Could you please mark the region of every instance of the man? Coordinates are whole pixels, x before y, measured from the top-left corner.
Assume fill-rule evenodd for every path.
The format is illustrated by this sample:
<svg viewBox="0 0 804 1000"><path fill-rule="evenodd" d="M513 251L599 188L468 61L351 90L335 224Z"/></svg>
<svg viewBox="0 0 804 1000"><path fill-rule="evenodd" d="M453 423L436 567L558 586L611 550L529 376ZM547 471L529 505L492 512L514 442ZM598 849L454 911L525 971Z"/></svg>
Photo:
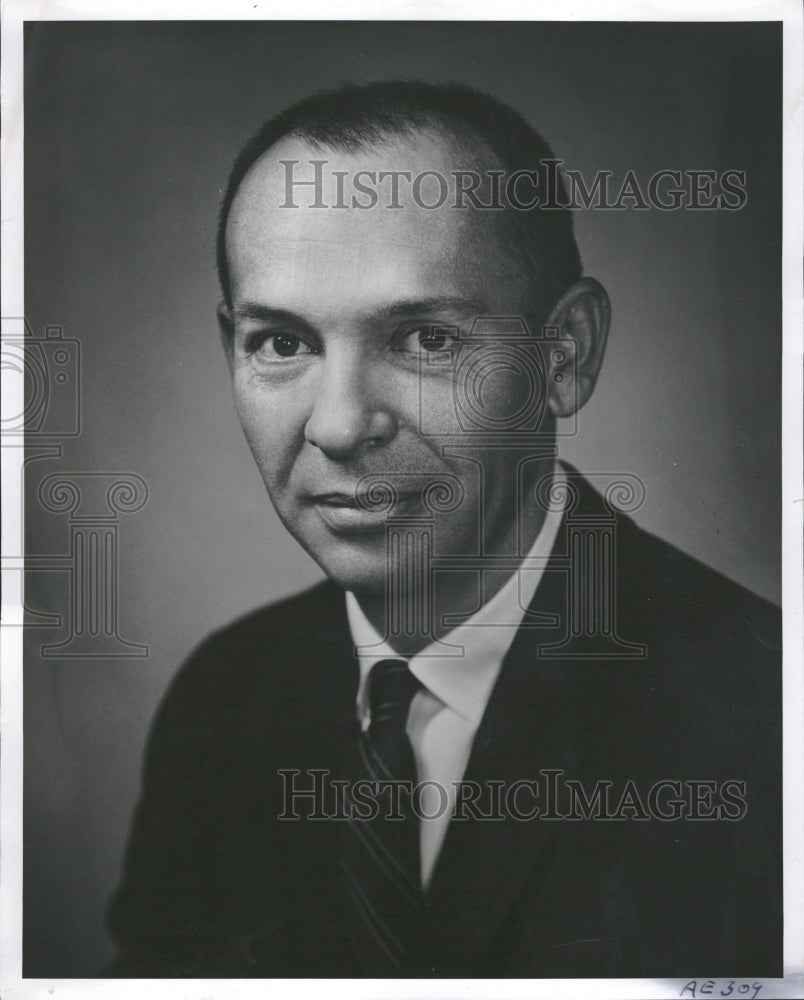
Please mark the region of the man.
<svg viewBox="0 0 804 1000"><path fill-rule="evenodd" d="M602 477L601 493L556 457L557 419L573 417L594 391L609 327L605 289L582 273L565 196L549 147L514 111L466 87L384 82L315 96L269 122L236 160L222 208L217 255L224 298L218 314L240 419L274 506L286 527L323 568L329 581L246 618L208 639L178 674L155 723L122 887L113 901L110 924L122 950L112 974L155 976L767 976L781 973L780 758L774 726L781 714L778 616L763 601L637 528L612 502L635 478Z"/></svg>

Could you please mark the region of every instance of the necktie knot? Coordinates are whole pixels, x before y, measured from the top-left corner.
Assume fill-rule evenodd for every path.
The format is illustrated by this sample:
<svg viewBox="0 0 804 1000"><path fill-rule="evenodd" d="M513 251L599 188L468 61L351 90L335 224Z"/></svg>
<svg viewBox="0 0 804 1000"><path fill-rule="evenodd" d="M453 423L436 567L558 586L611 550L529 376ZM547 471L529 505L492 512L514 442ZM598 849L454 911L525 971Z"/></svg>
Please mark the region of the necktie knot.
<svg viewBox="0 0 804 1000"><path fill-rule="evenodd" d="M406 660L386 659L377 662L371 669L368 679L368 690L371 726L392 722L404 727L413 697L422 687L421 682L412 674Z"/></svg>

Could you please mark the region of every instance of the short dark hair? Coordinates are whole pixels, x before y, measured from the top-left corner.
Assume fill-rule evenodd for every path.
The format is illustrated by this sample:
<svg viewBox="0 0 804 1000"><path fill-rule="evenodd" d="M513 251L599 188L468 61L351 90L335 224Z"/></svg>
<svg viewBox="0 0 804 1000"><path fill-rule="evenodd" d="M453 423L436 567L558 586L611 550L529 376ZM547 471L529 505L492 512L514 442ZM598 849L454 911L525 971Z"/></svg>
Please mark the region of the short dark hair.
<svg viewBox="0 0 804 1000"><path fill-rule="evenodd" d="M318 145L353 152L389 138L433 130L475 147L482 142L504 171L532 170L539 174L538 191L547 190L548 161L557 162L549 144L518 112L492 96L460 84L394 80L359 85L348 84L305 98L266 122L240 152L233 165L221 205L217 236L217 262L219 279L226 304L232 306L230 274L226 250L226 228L231 206L244 176L263 154L285 137L297 137ZM574 235L571 210L564 207L537 207L523 211L507 207L500 214L506 217L509 250L523 265L531 285L534 309L543 317L581 273L581 261ZM563 182L554 169L552 184L557 205L568 204Z"/></svg>

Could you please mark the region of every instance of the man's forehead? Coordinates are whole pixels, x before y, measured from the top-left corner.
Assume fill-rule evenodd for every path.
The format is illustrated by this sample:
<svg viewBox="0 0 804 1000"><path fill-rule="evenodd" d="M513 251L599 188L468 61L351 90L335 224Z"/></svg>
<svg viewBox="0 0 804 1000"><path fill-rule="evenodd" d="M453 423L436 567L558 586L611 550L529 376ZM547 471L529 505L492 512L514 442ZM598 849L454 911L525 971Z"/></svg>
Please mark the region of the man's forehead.
<svg viewBox="0 0 804 1000"><path fill-rule="evenodd" d="M342 150L293 137L282 140L259 159L245 177L230 211L226 237L233 297L240 300L282 302L287 308L314 310L316 302L325 310L369 311L380 301L392 301L399 297L460 296L497 303L497 309L525 308L530 295L521 264L512 258L501 230L501 212L474 209L469 202L456 209L452 194L433 209L441 178L454 185L456 170L478 170L479 151L463 150L460 143L433 132L416 132L354 150ZM394 201L393 173L405 172ZM414 181L429 172L418 188Z"/></svg>
<svg viewBox="0 0 804 1000"><path fill-rule="evenodd" d="M269 266L274 277L298 265L301 257L306 271L357 277L362 268L373 273L385 265L405 269L449 268L449 261L458 256L463 279L471 283L478 270L493 271L504 266L498 238L499 213L456 209L451 193L440 206L432 207L443 183L455 184L454 172L478 170L478 156L450 139L432 132L420 132L392 137L364 148L345 150L316 144L298 137L287 137L263 154L247 174L233 202L227 226L227 243L235 286L247 271L253 274Z"/></svg>

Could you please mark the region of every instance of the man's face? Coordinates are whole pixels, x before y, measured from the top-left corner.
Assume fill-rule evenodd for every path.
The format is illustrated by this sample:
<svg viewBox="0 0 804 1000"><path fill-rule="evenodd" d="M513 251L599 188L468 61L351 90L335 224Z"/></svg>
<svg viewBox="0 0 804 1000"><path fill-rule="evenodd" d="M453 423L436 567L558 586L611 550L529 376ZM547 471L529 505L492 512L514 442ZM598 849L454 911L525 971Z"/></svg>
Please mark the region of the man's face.
<svg viewBox="0 0 804 1000"><path fill-rule="evenodd" d="M249 443L278 514L289 531L338 584L361 593L382 593L387 573L385 527L388 510L367 511L355 500L357 486L367 475L390 482L398 496L392 515L426 514L422 493L427 484L445 480L463 490L463 499L454 511L434 515L434 552L443 555L516 552L518 473L522 453L498 448L467 454L443 454L443 445L471 442L455 405L453 365L433 363L441 348L455 345L432 328L458 328L465 337L477 316L529 316L526 281L501 244L496 213L451 208L452 198L438 211L419 207L407 192L393 209L387 184L373 209L315 207L317 194L330 207L338 201L334 172L346 171L346 204L351 201L351 179L360 171L438 171L449 179L451 170L471 168L446 141L422 134L356 153L314 148L298 139L287 139L263 156L247 174L233 203L226 231L233 301L231 359L237 409ZM520 410L533 385L506 364L491 365L474 386L476 404L493 419ZM323 192L297 185L292 192L296 208L287 207L287 168L280 161L295 160L294 179L311 179L315 160L326 160ZM433 191L424 186L419 201L434 202Z"/></svg>

